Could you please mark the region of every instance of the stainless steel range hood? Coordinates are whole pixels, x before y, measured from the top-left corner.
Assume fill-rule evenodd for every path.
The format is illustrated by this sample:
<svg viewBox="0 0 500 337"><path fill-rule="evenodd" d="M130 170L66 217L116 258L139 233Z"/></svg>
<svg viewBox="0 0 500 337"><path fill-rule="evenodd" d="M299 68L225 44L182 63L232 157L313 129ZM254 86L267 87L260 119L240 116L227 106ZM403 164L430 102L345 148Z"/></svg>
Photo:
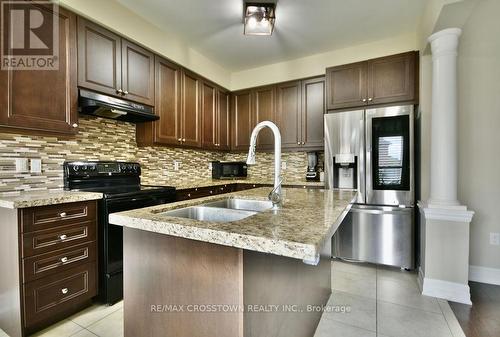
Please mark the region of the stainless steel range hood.
<svg viewBox="0 0 500 337"><path fill-rule="evenodd" d="M136 123L158 120L160 118L154 114L153 107L136 103L121 99L81 89L79 91L79 112L85 114L93 115L101 117Z"/></svg>

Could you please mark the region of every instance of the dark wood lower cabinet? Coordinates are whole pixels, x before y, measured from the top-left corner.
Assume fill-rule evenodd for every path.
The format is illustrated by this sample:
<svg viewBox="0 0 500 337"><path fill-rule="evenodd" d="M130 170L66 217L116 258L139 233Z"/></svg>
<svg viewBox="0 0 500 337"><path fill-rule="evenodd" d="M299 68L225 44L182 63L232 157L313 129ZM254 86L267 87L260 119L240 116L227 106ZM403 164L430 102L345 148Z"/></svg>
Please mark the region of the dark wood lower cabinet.
<svg viewBox="0 0 500 337"><path fill-rule="evenodd" d="M274 184L264 184L242 183L229 183L222 185L216 185L196 188L180 189L177 190L177 196L176 201L180 201L199 198L220 194L242 191L255 188L264 187L272 187ZM295 185L284 184L283 187L286 188L324 188L321 186Z"/></svg>
<svg viewBox="0 0 500 337"><path fill-rule="evenodd" d="M96 201L88 201L20 209L10 209L0 208L0 226L3 230L0 239L0 264L2 268L0 275L0 292L2 296L2 310L0 310L0 325L10 337L20 337L28 335L69 316L91 304L91 299L97 295L97 206Z"/></svg>

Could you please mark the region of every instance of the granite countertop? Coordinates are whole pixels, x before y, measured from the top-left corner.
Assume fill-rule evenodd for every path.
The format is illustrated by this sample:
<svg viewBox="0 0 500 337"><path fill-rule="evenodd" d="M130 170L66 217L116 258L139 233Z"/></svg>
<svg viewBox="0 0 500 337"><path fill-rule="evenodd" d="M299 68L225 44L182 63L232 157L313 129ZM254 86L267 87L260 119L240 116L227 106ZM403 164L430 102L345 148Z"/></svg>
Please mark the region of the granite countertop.
<svg viewBox="0 0 500 337"><path fill-rule="evenodd" d="M200 180L182 181L172 181L171 184L167 183L163 183L159 185L167 185L176 187L176 189L185 189L206 187L240 183L241 184L272 184L275 182L273 180L265 181L254 179L198 179ZM297 181L284 181L282 184L286 186L294 185L299 186L324 187L324 182L314 181L299 180ZM153 183L146 183L149 185L157 185L159 184Z"/></svg>
<svg viewBox="0 0 500 337"><path fill-rule="evenodd" d="M94 200L102 199L102 193L87 192L67 191L60 190L52 191L45 190L47 191L33 191L21 192L17 195L0 196L0 207L12 209L24 208L60 204L74 202Z"/></svg>
<svg viewBox="0 0 500 337"><path fill-rule="evenodd" d="M325 244L337 229L348 210L356 192L348 191L337 191L318 189L283 189L285 200L282 208L277 211L267 210L241 220L230 222L212 222L167 216L162 213L170 210L197 205L230 197L235 198L266 200L270 188L257 188L254 189L207 197L129 211L111 214L109 218L110 223L127 227L179 237L250 250L267 253L310 261L317 261L320 253Z"/></svg>

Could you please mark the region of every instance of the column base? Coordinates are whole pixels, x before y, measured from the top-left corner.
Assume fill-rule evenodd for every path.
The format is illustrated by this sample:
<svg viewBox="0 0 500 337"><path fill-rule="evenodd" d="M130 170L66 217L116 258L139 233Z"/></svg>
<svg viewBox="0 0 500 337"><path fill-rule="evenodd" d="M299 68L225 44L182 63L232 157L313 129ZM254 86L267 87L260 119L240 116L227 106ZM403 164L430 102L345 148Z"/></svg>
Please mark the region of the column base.
<svg viewBox="0 0 500 337"><path fill-rule="evenodd" d="M464 205L458 208L428 207L428 203L419 201L421 236L422 240L421 247L421 263L419 274L419 284L424 295L430 296L467 304L471 304L468 282L469 276L469 245L470 225L474 212L469 210Z"/></svg>
<svg viewBox="0 0 500 337"><path fill-rule="evenodd" d="M468 285L463 284L459 283L427 278L423 275L422 269L419 269L419 277L418 281L421 291L423 295L428 296L444 299L450 301L461 303L469 305L473 305L470 298L470 289Z"/></svg>

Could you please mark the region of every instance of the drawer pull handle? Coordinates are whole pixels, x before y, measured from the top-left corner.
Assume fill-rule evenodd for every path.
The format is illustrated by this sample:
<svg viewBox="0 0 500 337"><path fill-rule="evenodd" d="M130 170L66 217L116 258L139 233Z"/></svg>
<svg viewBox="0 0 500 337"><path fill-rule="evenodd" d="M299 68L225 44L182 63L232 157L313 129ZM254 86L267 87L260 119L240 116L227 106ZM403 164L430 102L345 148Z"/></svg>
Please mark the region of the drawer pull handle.
<svg viewBox="0 0 500 337"><path fill-rule="evenodd" d="M59 236L59 238L62 242L63 241L67 239L67 235L63 234Z"/></svg>
<svg viewBox="0 0 500 337"><path fill-rule="evenodd" d="M68 260L68 258L67 257L63 257L60 259L62 263L66 263Z"/></svg>
<svg viewBox="0 0 500 337"><path fill-rule="evenodd" d="M62 294L67 294L69 290L67 289L69 288L64 288L62 289L61 290Z"/></svg>
<svg viewBox="0 0 500 337"><path fill-rule="evenodd" d="M63 218L67 216L67 213L65 212L63 212L58 215L62 218Z"/></svg>

